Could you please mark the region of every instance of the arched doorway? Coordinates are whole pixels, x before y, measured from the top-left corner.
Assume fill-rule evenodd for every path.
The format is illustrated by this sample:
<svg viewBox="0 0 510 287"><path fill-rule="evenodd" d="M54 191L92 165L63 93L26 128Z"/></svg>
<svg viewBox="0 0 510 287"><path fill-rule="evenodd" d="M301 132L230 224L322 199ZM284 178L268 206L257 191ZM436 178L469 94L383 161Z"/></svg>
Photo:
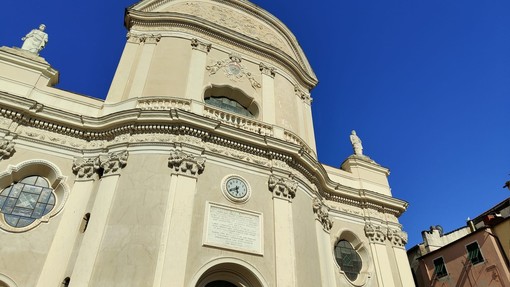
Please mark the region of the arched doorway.
<svg viewBox="0 0 510 287"><path fill-rule="evenodd" d="M196 274L194 279L192 281L190 287L269 287L258 270L248 263L234 258L218 258L203 266Z"/></svg>

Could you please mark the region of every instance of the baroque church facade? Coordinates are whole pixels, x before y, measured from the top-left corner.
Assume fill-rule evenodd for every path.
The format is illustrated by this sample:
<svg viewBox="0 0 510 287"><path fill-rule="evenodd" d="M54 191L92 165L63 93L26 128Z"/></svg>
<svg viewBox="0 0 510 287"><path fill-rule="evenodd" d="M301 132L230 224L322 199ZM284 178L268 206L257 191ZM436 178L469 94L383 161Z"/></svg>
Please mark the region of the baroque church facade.
<svg viewBox="0 0 510 287"><path fill-rule="evenodd" d="M0 287L101 286L277 287L341 286L408 287L414 285L405 249L407 237L398 220L408 203L392 197L387 178L390 172L362 153L361 143L354 133L355 153L344 161L339 169L323 165L317 159L311 110L310 92L318 81L293 34L275 17L246 0L144 0L128 8L125 15L128 38L106 100L91 98L55 88L59 74L35 50L1 47L0 53Z"/></svg>

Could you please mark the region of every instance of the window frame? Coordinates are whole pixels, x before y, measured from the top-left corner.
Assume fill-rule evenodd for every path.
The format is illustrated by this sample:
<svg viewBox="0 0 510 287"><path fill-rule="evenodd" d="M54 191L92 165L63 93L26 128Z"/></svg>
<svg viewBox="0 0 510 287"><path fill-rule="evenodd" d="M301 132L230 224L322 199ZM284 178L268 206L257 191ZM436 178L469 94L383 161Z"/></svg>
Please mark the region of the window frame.
<svg viewBox="0 0 510 287"><path fill-rule="evenodd" d="M434 273L435 278L442 278L448 276L448 271L446 267L446 263L443 256L441 256L432 260L432 262L434 266L434 270L433 275ZM440 274L438 271L438 267L441 267L441 265L437 265L436 262L436 261L440 260L442 263L442 271Z"/></svg>
<svg viewBox="0 0 510 287"><path fill-rule="evenodd" d="M467 259L472 265L476 265L485 262L485 258L482 253L481 250L481 249L477 241L474 241L464 246L466 247L467 255ZM473 260L472 253L472 251L478 251L476 255L475 255L477 260ZM476 249L470 251L468 247L473 246L476 245Z"/></svg>

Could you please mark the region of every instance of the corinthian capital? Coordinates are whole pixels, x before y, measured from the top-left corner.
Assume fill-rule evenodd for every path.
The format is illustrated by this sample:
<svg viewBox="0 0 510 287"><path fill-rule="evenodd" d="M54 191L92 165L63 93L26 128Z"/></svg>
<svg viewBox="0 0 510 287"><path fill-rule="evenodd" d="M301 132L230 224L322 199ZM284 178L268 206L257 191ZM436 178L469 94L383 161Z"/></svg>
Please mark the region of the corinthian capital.
<svg viewBox="0 0 510 287"><path fill-rule="evenodd" d="M366 224L365 227L365 233L370 242L375 243L383 243L386 239L386 233L384 229L380 226L375 226L371 224Z"/></svg>
<svg viewBox="0 0 510 287"><path fill-rule="evenodd" d="M326 232L330 231L333 225L333 223L329 218L329 211L327 207L318 199L314 198L312 205L313 212L314 212L316 216L316 220L317 220L322 224L323 228Z"/></svg>
<svg viewBox="0 0 510 287"><path fill-rule="evenodd" d="M122 152L111 153L104 155L100 155L98 158L98 163L99 167L103 169L103 176L107 175L111 175L118 174L122 168L126 167L128 157L129 155L128 151L120 151Z"/></svg>
<svg viewBox="0 0 510 287"><path fill-rule="evenodd" d="M172 151L168 160L168 166L173 169L176 173L189 175L196 176L204 171L205 165L205 158L191 155L185 153L181 151Z"/></svg>
<svg viewBox="0 0 510 287"><path fill-rule="evenodd" d="M7 140L3 139L1 140L0 141L0 160L9 158L13 155L15 151L14 146L14 142L10 141L12 140Z"/></svg>
<svg viewBox="0 0 510 287"><path fill-rule="evenodd" d="M388 240L392 243L393 246L398 247L404 247L408 240L408 236L407 233L401 230L395 229L388 229L388 233L387 236Z"/></svg>
<svg viewBox="0 0 510 287"><path fill-rule="evenodd" d="M259 68L262 74L269 76L273 78L274 78L276 73L276 69L274 67L270 67L261 62L259 65Z"/></svg>
<svg viewBox="0 0 510 287"><path fill-rule="evenodd" d="M92 178L96 171L100 168L98 158L96 157L94 158L75 158L72 168L73 173L77 175L78 179L88 179Z"/></svg>
<svg viewBox="0 0 510 287"><path fill-rule="evenodd" d="M279 177L272 174L269 178L268 185L269 189L273 194L273 196L277 197L291 201L295 197L297 188L298 185L296 181L291 179Z"/></svg>

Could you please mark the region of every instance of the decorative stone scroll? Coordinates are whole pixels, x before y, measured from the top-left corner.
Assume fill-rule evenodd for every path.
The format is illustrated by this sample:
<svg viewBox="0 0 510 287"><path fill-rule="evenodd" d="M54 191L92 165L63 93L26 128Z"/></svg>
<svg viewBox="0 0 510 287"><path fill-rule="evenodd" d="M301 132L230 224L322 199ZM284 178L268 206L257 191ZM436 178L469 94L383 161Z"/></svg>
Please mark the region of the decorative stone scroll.
<svg viewBox="0 0 510 287"><path fill-rule="evenodd" d="M104 155L100 155L98 158L99 165L103 172L103 176L107 175L111 175L118 174L120 170L126 166L128 157L129 155L128 151L120 151L122 152L111 153Z"/></svg>
<svg viewBox="0 0 510 287"><path fill-rule="evenodd" d="M316 219L322 224L324 231L329 232L330 232L331 229L333 225L333 223L329 218L329 211L327 207L317 198L314 198L312 204L313 211L316 215Z"/></svg>
<svg viewBox="0 0 510 287"><path fill-rule="evenodd" d="M196 38L192 38L194 39L191 39L191 43L192 49L201 51L207 53L209 52L212 46L209 42L209 44L207 43L202 42Z"/></svg>
<svg viewBox="0 0 510 287"><path fill-rule="evenodd" d="M96 172L100 167L99 165L99 161L98 157L94 157L96 158L76 158L73 163L72 169L79 179L89 179L93 177Z"/></svg>
<svg viewBox="0 0 510 287"><path fill-rule="evenodd" d="M273 175L269 177L268 185L269 189L274 195L272 196L291 201L295 197L298 184L297 181L291 179L280 177Z"/></svg>
<svg viewBox="0 0 510 287"><path fill-rule="evenodd" d="M259 68L262 74L269 76L273 78L274 78L276 73L276 69L274 67L270 67L261 62L259 65Z"/></svg>
<svg viewBox="0 0 510 287"><path fill-rule="evenodd" d="M196 176L201 173L202 173L205 167L205 158L191 155L185 153L181 151L172 151L168 160L168 166L178 173L181 174Z"/></svg>
<svg viewBox="0 0 510 287"><path fill-rule="evenodd" d="M11 157L14 154L15 150L14 145L16 144L11 140L7 140L3 139L1 140L0 141L0 160L7 159Z"/></svg>
<svg viewBox="0 0 510 287"><path fill-rule="evenodd" d="M365 233L367 237L370 241L372 243L383 243L386 239L386 233L385 229L380 226L375 226L371 224L366 224L364 230L365 228Z"/></svg>
<svg viewBox="0 0 510 287"><path fill-rule="evenodd" d="M396 229L388 229L387 237L390 242L391 242L393 246L398 247L405 247L405 243L406 245L408 241L408 236L406 232Z"/></svg>

